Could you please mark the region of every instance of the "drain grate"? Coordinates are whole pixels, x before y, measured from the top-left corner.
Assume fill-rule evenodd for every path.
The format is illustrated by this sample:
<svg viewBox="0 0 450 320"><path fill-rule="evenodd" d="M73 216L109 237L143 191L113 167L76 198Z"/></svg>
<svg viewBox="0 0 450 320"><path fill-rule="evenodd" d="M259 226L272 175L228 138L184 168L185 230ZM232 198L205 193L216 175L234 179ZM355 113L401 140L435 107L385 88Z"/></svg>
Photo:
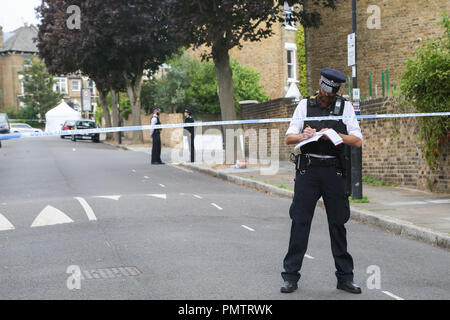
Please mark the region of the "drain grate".
<svg viewBox="0 0 450 320"><path fill-rule="evenodd" d="M130 267L116 267L96 269L86 270L81 270L81 280L109 279L128 277L137 276L141 275L142 273L137 267L134 266Z"/></svg>

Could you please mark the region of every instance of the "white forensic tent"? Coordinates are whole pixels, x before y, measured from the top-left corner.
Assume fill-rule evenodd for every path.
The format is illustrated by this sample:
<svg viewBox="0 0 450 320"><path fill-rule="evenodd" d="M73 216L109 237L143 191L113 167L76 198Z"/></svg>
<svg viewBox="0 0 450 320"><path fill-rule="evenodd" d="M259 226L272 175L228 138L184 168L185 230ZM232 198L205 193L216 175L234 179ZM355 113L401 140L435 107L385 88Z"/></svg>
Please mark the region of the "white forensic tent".
<svg viewBox="0 0 450 320"><path fill-rule="evenodd" d="M66 103L63 100L59 105L54 108L50 110L45 114L46 120L46 125L45 130L46 132L53 131L61 130L61 127L64 122L68 120L78 120L82 118L81 113L73 109Z"/></svg>

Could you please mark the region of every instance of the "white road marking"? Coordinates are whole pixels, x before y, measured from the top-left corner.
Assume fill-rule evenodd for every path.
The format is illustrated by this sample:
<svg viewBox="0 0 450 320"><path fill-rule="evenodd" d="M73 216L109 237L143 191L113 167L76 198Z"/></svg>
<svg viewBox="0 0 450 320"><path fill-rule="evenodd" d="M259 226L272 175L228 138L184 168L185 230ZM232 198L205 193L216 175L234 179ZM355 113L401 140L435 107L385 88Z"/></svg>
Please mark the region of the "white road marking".
<svg viewBox="0 0 450 320"><path fill-rule="evenodd" d="M135 169L131 169L133 170L131 171L135 173L137 171Z"/></svg>
<svg viewBox="0 0 450 320"><path fill-rule="evenodd" d="M307 254L305 254L305 257L309 259L313 259L311 260L315 259L315 258Z"/></svg>
<svg viewBox="0 0 450 320"><path fill-rule="evenodd" d="M250 231L254 232L255 230L245 225L241 225L242 227Z"/></svg>
<svg viewBox="0 0 450 320"><path fill-rule="evenodd" d="M404 300L404 299L400 297L395 295L388 291L382 291L383 293L397 300Z"/></svg>
<svg viewBox="0 0 450 320"><path fill-rule="evenodd" d="M199 199L203 199L201 196L194 194L193 195L193 196Z"/></svg>
<svg viewBox="0 0 450 320"><path fill-rule="evenodd" d="M428 200L426 201L434 204L443 204L450 203L450 199L440 199L436 200Z"/></svg>
<svg viewBox="0 0 450 320"><path fill-rule="evenodd" d="M1 214L0 215L0 231L12 230L16 228L10 223L8 219Z"/></svg>
<svg viewBox="0 0 450 320"><path fill-rule="evenodd" d="M431 203L432 204L443 204L450 203L450 199L435 199L437 200L432 200L414 201L394 202L390 202L382 203L382 204L390 206L403 205L426 205Z"/></svg>
<svg viewBox="0 0 450 320"><path fill-rule="evenodd" d="M406 201L404 202L394 202L383 203L381 204L389 206L406 205L425 205L428 203L425 201Z"/></svg>
<svg viewBox="0 0 450 320"><path fill-rule="evenodd" d="M94 212L85 199L84 199L80 197L73 197L77 200L78 200L85 211L87 216L90 221L96 221L97 219Z"/></svg>
<svg viewBox="0 0 450 320"><path fill-rule="evenodd" d="M223 208L222 208L216 204L215 203L211 203L211 205L212 205L218 209L219 210L223 210Z"/></svg>
<svg viewBox="0 0 450 320"><path fill-rule="evenodd" d="M147 196L149 196L163 199L167 199L167 195L165 194L147 194Z"/></svg>
<svg viewBox="0 0 450 320"><path fill-rule="evenodd" d="M74 148L71 150L75 152L77 150Z"/></svg>
<svg viewBox="0 0 450 320"><path fill-rule="evenodd" d="M149 179L149 177L148 176L144 176L145 179Z"/></svg>
<svg viewBox="0 0 450 320"><path fill-rule="evenodd" d="M72 223L74 221L73 220L61 211L49 205L45 207L35 219L32 224L31 227L36 227L52 225L68 223Z"/></svg>
<svg viewBox="0 0 450 320"><path fill-rule="evenodd" d="M162 187L165 188L165 185L161 184L158 184Z"/></svg>
<svg viewBox="0 0 450 320"><path fill-rule="evenodd" d="M113 195L111 196L95 196L95 198L102 198L118 201L120 199L121 195Z"/></svg>

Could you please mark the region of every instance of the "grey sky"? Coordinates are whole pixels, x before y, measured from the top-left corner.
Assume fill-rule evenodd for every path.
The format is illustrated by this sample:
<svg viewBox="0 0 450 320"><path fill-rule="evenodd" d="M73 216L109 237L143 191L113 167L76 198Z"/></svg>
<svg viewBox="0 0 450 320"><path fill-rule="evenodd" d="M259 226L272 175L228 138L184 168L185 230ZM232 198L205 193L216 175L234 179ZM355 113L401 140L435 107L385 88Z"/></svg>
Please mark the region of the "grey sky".
<svg viewBox="0 0 450 320"><path fill-rule="evenodd" d="M24 25L24 23L32 24L36 25L40 22L36 17L35 8L41 4L41 0L1 0L0 22L0 26L2 26L4 32L9 32L14 30Z"/></svg>

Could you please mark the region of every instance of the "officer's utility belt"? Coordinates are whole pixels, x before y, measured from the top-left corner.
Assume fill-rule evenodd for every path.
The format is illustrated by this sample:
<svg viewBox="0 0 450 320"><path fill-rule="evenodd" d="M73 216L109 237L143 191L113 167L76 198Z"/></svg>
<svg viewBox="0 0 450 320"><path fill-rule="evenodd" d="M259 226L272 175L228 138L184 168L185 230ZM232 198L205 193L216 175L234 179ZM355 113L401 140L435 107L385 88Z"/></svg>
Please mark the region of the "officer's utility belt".
<svg viewBox="0 0 450 320"><path fill-rule="evenodd" d="M301 154L293 155L292 153L291 159L294 163L296 167L296 170L304 171L307 167L312 166L328 167L332 166L338 168L342 168L341 160L338 158L320 158L311 156L307 154Z"/></svg>

